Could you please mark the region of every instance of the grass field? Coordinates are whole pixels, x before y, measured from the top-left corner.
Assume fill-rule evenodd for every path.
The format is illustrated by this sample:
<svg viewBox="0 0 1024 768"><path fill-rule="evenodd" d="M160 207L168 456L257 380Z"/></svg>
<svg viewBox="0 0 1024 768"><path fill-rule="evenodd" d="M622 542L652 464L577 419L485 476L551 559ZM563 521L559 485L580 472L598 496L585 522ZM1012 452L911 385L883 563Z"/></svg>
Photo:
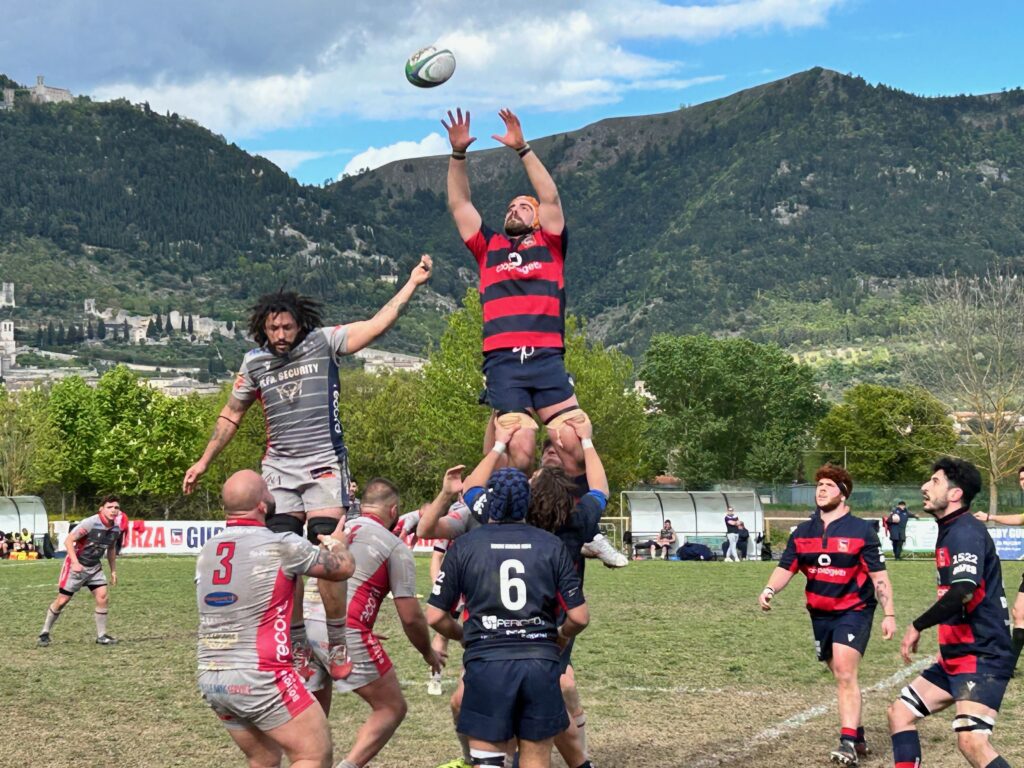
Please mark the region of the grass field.
<svg viewBox="0 0 1024 768"><path fill-rule="evenodd" d="M833 687L826 669L814 661L809 622L802 601L802 576L776 600L777 608L769 615L760 614L755 600L774 564L640 562L616 573L591 565L586 576L593 621L578 643L574 659L589 720L588 734L594 761L600 768L753 765L764 768L821 765L838 734ZM128 766L201 768L244 765L244 761L196 692L194 671L196 614L192 558L122 558L118 566L120 585L111 594L110 632L122 642L111 649L95 645L91 598L86 592L75 597L54 629L51 647L36 649L35 640L58 576L58 561L0 564L0 616L4 617L5 684L0 687L0 766L99 768ZM457 755L446 698L426 695L426 667L406 642L389 604L384 606L379 624L409 701L409 716L373 768L429 768ZM891 766L884 710L907 679L896 641L882 642L878 620L861 672L868 734L876 752L861 765ZM890 563L900 631L934 599L934 567L926 562ZM1014 680L1007 694L993 740L1011 764L1024 765L1024 694L1020 680ZM955 749L949 714L930 718L921 729L926 766L966 766ZM336 697L331 717L337 759L344 757L365 705L354 696ZM1013 600L1024 563L1003 564L1008 596ZM928 631L922 647L921 661L936 651L935 630ZM445 676L446 694L454 688L458 652ZM418 559L421 592L427 593L427 560Z"/></svg>

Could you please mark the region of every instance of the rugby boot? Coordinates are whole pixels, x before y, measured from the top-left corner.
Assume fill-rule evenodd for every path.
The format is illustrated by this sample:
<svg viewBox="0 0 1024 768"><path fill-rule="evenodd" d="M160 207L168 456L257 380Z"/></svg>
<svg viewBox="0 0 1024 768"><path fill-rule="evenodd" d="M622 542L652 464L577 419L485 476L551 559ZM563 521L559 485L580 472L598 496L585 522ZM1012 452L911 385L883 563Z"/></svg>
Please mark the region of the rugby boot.
<svg viewBox="0 0 1024 768"><path fill-rule="evenodd" d="M856 752L859 757L865 757L873 754L871 749L865 740L860 740L855 742L855 748Z"/></svg>
<svg viewBox="0 0 1024 768"><path fill-rule="evenodd" d="M437 674L431 674L430 679L427 685L427 691L428 695L433 695L437 696L442 695L443 691L440 672Z"/></svg>
<svg viewBox="0 0 1024 768"><path fill-rule="evenodd" d="M105 634L100 636L96 639L96 643L102 645L112 645L117 644L118 640L107 634Z"/></svg>
<svg viewBox="0 0 1024 768"><path fill-rule="evenodd" d="M48 647L51 642L50 636L48 632L44 632L39 635L37 642L37 647Z"/></svg>
<svg viewBox="0 0 1024 768"><path fill-rule="evenodd" d="M619 568L627 566L629 562L628 558L622 553L618 551L606 537L602 534L597 534L592 541L583 545L581 549L582 554L586 557L597 558L608 568Z"/></svg>
<svg viewBox="0 0 1024 768"><path fill-rule="evenodd" d="M858 753L853 743L846 740L841 740L838 747L834 749L830 753L830 760L835 764L846 767L858 765Z"/></svg>
<svg viewBox="0 0 1024 768"><path fill-rule="evenodd" d="M346 645L330 646L328 653L329 671L330 675L333 680L342 680L348 677L351 673L354 666L347 653Z"/></svg>
<svg viewBox="0 0 1024 768"><path fill-rule="evenodd" d="M308 644L301 641L297 640L292 643L293 666L294 670L298 674L305 680L311 678L314 673L312 666L312 651Z"/></svg>

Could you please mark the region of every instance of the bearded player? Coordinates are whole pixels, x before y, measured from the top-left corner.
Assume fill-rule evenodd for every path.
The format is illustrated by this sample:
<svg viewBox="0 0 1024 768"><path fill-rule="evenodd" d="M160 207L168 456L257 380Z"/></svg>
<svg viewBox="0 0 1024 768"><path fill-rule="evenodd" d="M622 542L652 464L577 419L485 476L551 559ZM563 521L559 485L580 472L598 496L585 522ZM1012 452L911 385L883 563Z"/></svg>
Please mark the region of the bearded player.
<svg viewBox="0 0 1024 768"><path fill-rule="evenodd" d="M483 369L486 380L486 401L506 427L517 422L522 427L508 450L507 464L529 472L536 448L537 415L557 442L577 457L577 464L583 464L578 438L565 422L585 420L564 365L564 325L565 303L564 270L567 233L558 190L550 174L524 138L519 119L507 108L499 112L507 133L492 137L518 153L536 196L519 195L508 204L502 233L486 226L471 200L466 151L476 138L470 136L470 114L448 112L448 122L442 121L452 146L447 185L449 207L459 233L476 260L480 275L479 289L483 313Z"/></svg>
<svg viewBox="0 0 1024 768"><path fill-rule="evenodd" d="M884 615L882 623L883 637L888 640L894 636L896 624L892 589L880 551L878 536L871 524L851 514L847 502L852 491L852 479L844 468L827 464L816 472L816 509L810 518L797 526L759 599L762 610L770 612L773 596L784 588L799 570L806 576L806 605L811 618L818 660L827 664L837 684L838 710L841 728L839 746L830 752L830 760L843 766L856 766L860 756L869 753L861 720L862 701L857 677L859 665L868 644L876 605L881 604Z"/></svg>
<svg viewBox="0 0 1024 768"><path fill-rule="evenodd" d="M246 354L227 403L218 416L213 434L200 460L185 473L183 491L190 494L213 460L232 439L249 407L258 399L263 407L267 430L267 449L262 462L262 475L275 499L276 511L267 516L267 525L273 532L291 532L302 536L304 522L310 542L317 543L320 535L330 535L338 528L350 503L348 458L339 413L339 360L368 346L395 323L419 286L431 277L432 259L424 254L401 290L369 320L322 328L319 303L291 291L260 296L249 317L249 332L260 346ZM318 583L327 613L331 644L336 656L334 673L343 674L348 667L344 654L345 586L322 581ZM308 675L310 654L301 613L301 580L291 627L297 667Z"/></svg>

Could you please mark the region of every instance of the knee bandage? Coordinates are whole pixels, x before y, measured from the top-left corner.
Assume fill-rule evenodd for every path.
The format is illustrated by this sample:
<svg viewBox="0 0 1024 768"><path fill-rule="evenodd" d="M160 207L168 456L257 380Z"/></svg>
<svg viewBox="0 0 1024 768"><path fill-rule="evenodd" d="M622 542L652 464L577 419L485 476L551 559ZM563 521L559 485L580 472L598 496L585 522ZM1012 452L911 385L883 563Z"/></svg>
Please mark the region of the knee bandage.
<svg viewBox="0 0 1024 768"><path fill-rule="evenodd" d="M577 406L573 406L562 411L549 418L545 423L546 428L549 432L556 432L569 422L584 424L588 422L589 418L585 411Z"/></svg>
<svg viewBox="0 0 1024 768"><path fill-rule="evenodd" d="M320 544L319 535L330 536L336 529L339 522L338 518L322 516L308 519L307 530L307 537L310 542L318 545Z"/></svg>
<svg viewBox="0 0 1024 768"><path fill-rule="evenodd" d="M900 699L915 716L917 718L923 718L928 716L930 712L927 706L917 692L909 684L901 690Z"/></svg>
<svg viewBox="0 0 1024 768"><path fill-rule="evenodd" d="M472 762L474 766L485 766L499 768L504 768L506 753L481 750L470 748Z"/></svg>
<svg viewBox="0 0 1024 768"><path fill-rule="evenodd" d="M276 533L291 532L301 536L303 532L303 522L297 518L291 515L283 513L277 513L266 516L266 527Z"/></svg>
<svg viewBox="0 0 1024 768"><path fill-rule="evenodd" d="M995 720L987 716L960 714L955 717L952 722L953 731L957 733L966 732L977 732L987 736L991 734L994 728Z"/></svg>
<svg viewBox="0 0 1024 768"><path fill-rule="evenodd" d="M517 424L523 429L537 430L538 426L535 420L529 414L519 411L507 412L502 413L497 416L497 423L504 428L509 429Z"/></svg>

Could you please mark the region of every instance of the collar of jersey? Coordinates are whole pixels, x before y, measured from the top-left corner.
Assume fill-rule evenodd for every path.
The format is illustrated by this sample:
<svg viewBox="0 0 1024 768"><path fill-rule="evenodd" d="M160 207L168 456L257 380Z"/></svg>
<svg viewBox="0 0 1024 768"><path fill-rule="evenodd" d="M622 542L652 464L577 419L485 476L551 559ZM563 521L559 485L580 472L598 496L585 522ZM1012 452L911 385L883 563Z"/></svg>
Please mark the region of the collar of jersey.
<svg viewBox="0 0 1024 768"><path fill-rule="evenodd" d="M941 526L945 526L950 524L956 520L961 518L965 513L970 514L970 507L963 507L952 514L937 520L938 524Z"/></svg>
<svg viewBox="0 0 1024 768"><path fill-rule="evenodd" d="M228 520L226 522L226 527L246 526L265 527L265 523L255 520L244 518L238 518L240 519Z"/></svg>

